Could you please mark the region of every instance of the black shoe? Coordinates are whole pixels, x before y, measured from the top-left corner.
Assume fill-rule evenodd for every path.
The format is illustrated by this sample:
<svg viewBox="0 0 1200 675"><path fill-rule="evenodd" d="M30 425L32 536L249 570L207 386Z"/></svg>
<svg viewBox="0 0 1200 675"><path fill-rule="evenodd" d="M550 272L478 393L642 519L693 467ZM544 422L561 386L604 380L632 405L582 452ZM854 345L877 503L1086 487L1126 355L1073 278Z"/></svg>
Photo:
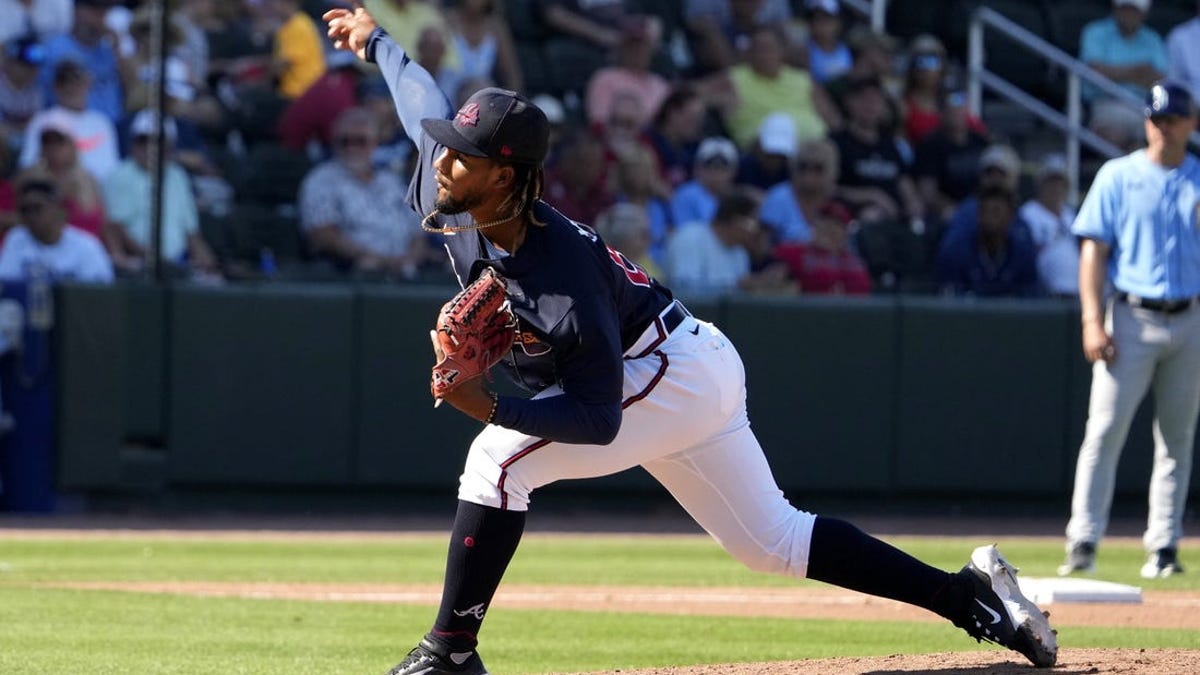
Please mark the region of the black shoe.
<svg viewBox="0 0 1200 675"><path fill-rule="evenodd" d="M489 675L476 650L452 651L449 645L436 637L426 636L403 660L389 671L386 675L433 675L448 674L473 675Z"/></svg>
<svg viewBox="0 0 1200 675"><path fill-rule="evenodd" d="M1163 578L1183 573L1184 569L1177 559L1177 550L1173 548L1163 548L1149 555L1147 561L1141 569L1141 577L1147 579Z"/></svg>
<svg viewBox="0 0 1200 675"><path fill-rule="evenodd" d="M970 583L973 591L966 615L953 623L979 641L987 640L1021 653L1037 667L1050 667L1055 664L1057 655L1056 632L1051 629L1047 616L1022 594L1014 575L1017 570L1002 557L994 546L981 546L974 551L970 561L958 574Z"/></svg>
<svg viewBox="0 0 1200 675"><path fill-rule="evenodd" d="M1058 567L1057 571L1060 576L1066 576L1077 572L1088 573L1094 573L1096 566L1096 546L1091 542L1084 541L1072 546L1064 563Z"/></svg>

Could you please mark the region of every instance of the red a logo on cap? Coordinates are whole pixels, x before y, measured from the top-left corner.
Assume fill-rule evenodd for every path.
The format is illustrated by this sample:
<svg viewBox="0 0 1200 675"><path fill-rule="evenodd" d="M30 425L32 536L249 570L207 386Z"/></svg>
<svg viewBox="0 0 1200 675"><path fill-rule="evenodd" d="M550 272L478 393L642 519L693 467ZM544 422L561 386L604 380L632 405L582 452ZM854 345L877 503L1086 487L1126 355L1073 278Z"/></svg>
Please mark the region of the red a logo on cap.
<svg viewBox="0 0 1200 675"><path fill-rule="evenodd" d="M472 102L465 105L456 113L454 121L457 126L477 126L479 118L479 104Z"/></svg>

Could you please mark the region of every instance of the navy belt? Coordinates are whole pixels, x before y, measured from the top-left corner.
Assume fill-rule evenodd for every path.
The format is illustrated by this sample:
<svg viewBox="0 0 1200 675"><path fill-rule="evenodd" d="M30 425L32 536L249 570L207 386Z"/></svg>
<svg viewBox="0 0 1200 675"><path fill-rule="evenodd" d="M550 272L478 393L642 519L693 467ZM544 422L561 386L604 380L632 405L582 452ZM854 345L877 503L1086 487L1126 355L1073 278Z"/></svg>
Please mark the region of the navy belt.
<svg viewBox="0 0 1200 675"><path fill-rule="evenodd" d="M676 299L667 312L661 316L662 323L667 334L671 333L687 318L691 316L690 312Z"/></svg>
<svg viewBox="0 0 1200 675"><path fill-rule="evenodd" d="M1115 296L1118 300L1131 306L1158 312L1170 315L1180 313L1200 304L1200 296L1195 296L1179 300L1163 300L1147 298L1119 291Z"/></svg>

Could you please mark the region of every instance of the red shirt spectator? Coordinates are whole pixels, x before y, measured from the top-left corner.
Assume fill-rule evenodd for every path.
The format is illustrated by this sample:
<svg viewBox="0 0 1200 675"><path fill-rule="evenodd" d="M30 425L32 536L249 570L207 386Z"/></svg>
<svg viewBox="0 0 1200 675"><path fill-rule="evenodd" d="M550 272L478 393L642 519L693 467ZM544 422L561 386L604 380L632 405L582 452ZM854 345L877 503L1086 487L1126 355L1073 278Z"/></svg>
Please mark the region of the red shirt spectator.
<svg viewBox="0 0 1200 675"><path fill-rule="evenodd" d="M867 295L871 289L871 280L864 263L849 247L848 229L851 219L849 211L837 202L829 202L820 208L813 224L813 240L808 243L785 243L776 247L774 255L785 263L804 294L828 294Z"/></svg>
<svg viewBox="0 0 1200 675"><path fill-rule="evenodd" d="M345 111L358 105L357 87L361 78L352 61L347 65L331 56L331 69L325 72L319 79L284 110L279 123L279 136L283 145L293 150L303 150L311 140L318 140L325 148L330 146L334 121Z"/></svg>

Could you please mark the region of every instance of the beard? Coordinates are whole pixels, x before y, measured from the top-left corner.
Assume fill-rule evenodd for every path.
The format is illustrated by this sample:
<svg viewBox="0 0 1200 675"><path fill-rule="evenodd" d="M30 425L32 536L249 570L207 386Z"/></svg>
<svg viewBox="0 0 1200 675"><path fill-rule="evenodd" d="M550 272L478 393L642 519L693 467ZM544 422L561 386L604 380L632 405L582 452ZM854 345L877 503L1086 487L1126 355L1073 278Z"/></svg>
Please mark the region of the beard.
<svg viewBox="0 0 1200 675"><path fill-rule="evenodd" d="M460 198L456 198L448 196L436 200L434 206L439 213L446 215L453 215L466 212L480 205L483 201L481 196L477 194L470 194Z"/></svg>

